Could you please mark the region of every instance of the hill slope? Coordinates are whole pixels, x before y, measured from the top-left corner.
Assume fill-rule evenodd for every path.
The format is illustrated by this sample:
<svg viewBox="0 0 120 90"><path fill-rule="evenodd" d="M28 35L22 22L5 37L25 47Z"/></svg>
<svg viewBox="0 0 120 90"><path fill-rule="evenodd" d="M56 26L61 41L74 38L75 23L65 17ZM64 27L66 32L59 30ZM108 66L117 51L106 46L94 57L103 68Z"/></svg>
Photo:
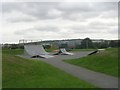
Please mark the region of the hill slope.
<svg viewBox="0 0 120 90"><path fill-rule="evenodd" d="M20 50L11 50L13 51L7 50L3 50L3 81L2 79L3 88L58 88L56 87L63 88L81 88L94 88L94 86L83 81L78 79L79 78L73 77L73 76L66 73L65 72L58 69L50 65L38 60L31 60L25 59L15 56L15 54L22 53L22 51Z"/></svg>

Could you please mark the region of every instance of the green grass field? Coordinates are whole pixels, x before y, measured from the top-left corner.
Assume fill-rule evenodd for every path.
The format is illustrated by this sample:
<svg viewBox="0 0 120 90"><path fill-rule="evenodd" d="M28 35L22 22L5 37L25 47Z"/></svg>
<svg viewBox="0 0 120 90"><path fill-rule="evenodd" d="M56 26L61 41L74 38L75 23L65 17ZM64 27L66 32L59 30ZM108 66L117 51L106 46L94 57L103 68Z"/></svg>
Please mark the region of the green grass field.
<svg viewBox="0 0 120 90"><path fill-rule="evenodd" d="M69 63L72 64L84 67L91 70L103 73L114 76L118 76L118 49L116 48L108 48L110 49L106 49L105 51L102 51L99 53L89 56L78 59L68 60L64 60L64 61Z"/></svg>
<svg viewBox="0 0 120 90"><path fill-rule="evenodd" d="M2 75L3 75L2 80L2 87L5 88L94 88L96 87L92 85L73 76L68 74L63 71L56 68L44 62L37 60L31 60L25 59L15 56L17 54L22 54L23 52L23 50L3 50L2 59L2 66L3 70Z"/></svg>
<svg viewBox="0 0 120 90"><path fill-rule="evenodd" d="M71 49L71 52L77 52L86 51L90 51L95 50L97 49Z"/></svg>
<svg viewBox="0 0 120 90"><path fill-rule="evenodd" d="M86 51L97 50L95 49L72 49L69 51L67 52L77 52ZM47 52L53 52L55 50L53 49L54 50L49 49L46 49ZM58 48L58 50L59 50L59 49Z"/></svg>
<svg viewBox="0 0 120 90"><path fill-rule="evenodd" d="M0 47L0 89L2 89L2 51Z"/></svg>

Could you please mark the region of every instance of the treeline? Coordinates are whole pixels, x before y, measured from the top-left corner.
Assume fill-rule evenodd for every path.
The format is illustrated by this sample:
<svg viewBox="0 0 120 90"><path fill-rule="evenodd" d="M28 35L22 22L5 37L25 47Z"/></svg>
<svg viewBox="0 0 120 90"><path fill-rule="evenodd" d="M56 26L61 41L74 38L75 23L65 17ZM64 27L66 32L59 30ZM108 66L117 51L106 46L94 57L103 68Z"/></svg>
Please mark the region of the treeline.
<svg viewBox="0 0 120 90"><path fill-rule="evenodd" d="M116 48L119 47L120 43L120 40L105 40L97 42L93 42L90 38L86 38L81 41L81 44L77 45L79 44L76 44L75 47L71 47L66 43L61 43L60 45L58 44L53 43L52 45L44 45L44 48L49 49L55 49L56 47L59 48L74 49L79 49L94 48L105 48L112 47ZM12 49L24 49L24 46L20 44L5 44L1 46L3 47L1 48Z"/></svg>
<svg viewBox="0 0 120 90"><path fill-rule="evenodd" d="M91 48L102 48L115 47L115 48L119 47L120 43L120 41L118 40L108 40L110 41L106 40L99 42L91 42L93 41L89 38L86 38L82 40L80 45L76 45L76 49L80 49Z"/></svg>
<svg viewBox="0 0 120 90"><path fill-rule="evenodd" d="M2 45L2 48L5 49L24 49L24 46L23 45L15 44L6 44Z"/></svg>
<svg viewBox="0 0 120 90"><path fill-rule="evenodd" d="M120 43L120 40L105 40L97 42L93 42L90 38L86 38L81 41L81 44L77 45L79 44L76 44L75 47L69 47L67 43L66 44L62 44L61 43L60 48L64 48L69 49L69 48L76 49L87 49L88 47L88 49L92 48L90 49L95 48L105 48L112 47L116 48L119 47Z"/></svg>

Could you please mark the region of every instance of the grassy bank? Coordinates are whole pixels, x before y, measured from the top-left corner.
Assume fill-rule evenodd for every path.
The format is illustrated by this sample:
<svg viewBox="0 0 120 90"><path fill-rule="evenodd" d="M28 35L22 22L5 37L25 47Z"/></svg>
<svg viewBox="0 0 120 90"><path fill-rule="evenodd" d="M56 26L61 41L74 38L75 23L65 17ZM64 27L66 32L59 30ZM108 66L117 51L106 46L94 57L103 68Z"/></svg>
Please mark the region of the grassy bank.
<svg viewBox="0 0 120 90"><path fill-rule="evenodd" d="M64 61L67 62L71 64L78 65L76 66L81 66L91 70L103 73L114 76L118 76L118 49L116 48L111 48L107 49L104 51L100 51L102 52L89 56L78 59L68 60Z"/></svg>
<svg viewBox="0 0 120 90"><path fill-rule="evenodd" d="M92 85L73 76L68 74L63 71L56 68L48 64L38 60L32 60L24 59L16 56L14 55L23 53L23 50L3 50L2 61L3 65L3 77L2 82L3 88L92 88L96 87Z"/></svg>

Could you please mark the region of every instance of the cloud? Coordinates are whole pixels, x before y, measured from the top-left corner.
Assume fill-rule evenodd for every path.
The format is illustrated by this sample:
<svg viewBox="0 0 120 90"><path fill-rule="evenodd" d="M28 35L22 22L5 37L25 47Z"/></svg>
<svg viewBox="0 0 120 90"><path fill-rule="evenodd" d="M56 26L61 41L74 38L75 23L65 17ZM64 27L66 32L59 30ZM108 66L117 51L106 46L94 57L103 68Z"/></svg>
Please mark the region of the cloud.
<svg viewBox="0 0 120 90"><path fill-rule="evenodd" d="M7 14L13 12L13 11L17 13L18 13L18 11L21 13L23 13L34 17L40 19L52 19L55 17L53 16L52 15L53 14L56 15L60 14L60 11L54 10L54 6L58 3L53 3L49 2L45 3L46 2L42 2L38 3L40 2L35 3L33 2L34 3L27 2L25 3L3 3L3 9L2 7L3 14ZM51 14L50 11L51 11L53 13ZM56 13L58 14L55 14Z"/></svg>
<svg viewBox="0 0 120 90"><path fill-rule="evenodd" d="M101 17L110 17L111 15L116 17L117 14L113 13L113 12L117 11L116 8L117 8L117 4L115 2L111 3L82 3L84 2L80 3L76 2L71 3L65 2L39 2L35 3L37 2L29 3L31 2L28 2L24 3L3 3L3 13L11 13L13 11L17 11L16 14L19 11L23 13L27 14L39 19L45 19L43 20L50 19L55 19L59 17L63 18L64 19L68 19L75 20L79 19L78 17L82 18L80 20L84 18L84 19L100 16L101 14ZM106 12L108 13L105 13ZM105 14L102 14L103 13Z"/></svg>
<svg viewBox="0 0 120 90"><path fill-rule="evenodd" d="M80 3L76 2L74 3L75 2L71 3L62 3L56 8L59 10L63 12L64 13L62 17L65 19L72 19L72 21L75 16L76 17L75 20L80 18L77 17L81 16L79 17L83 19L87 19L90 18L99 17L101 14L103 18L104 17L108 16L106 17L115 16L116 18L117 14L117 3L100 3L102 2L98 3L94 3L96 2L90 3L82 3L84 2ZM112 13L115 12L114 14ZM104 13L105 15L102 14ZM72 16L73 18L71 18ZM107 14L109 15L106 15Z"/></svg>
<svg viewBox="0 0 120 90"><path fill-rule="evenodd" d="M7 20L6 21L15 23L18 22L28 22L36 20L36 18L30 15L17 11L13 11L10 13L6 13L4 14L3 12L3 20Z"/></svg>
<svg viewBox="0 0 120 90"><path fill-rule="evenodd" d="M36 26L36 27L24 29L25 30L20 30L15 32L15 34L20 35L24 35L33 34L36 33L34 34L38 33L42 33L45 32L46 33L59 31L59 28L58 28L54 26L46 26L48 27L44 26Z"/></svg>
<svg viewBox="0 0 120 90"><path fill-rule="evenodd" d="M3 40L8 41L14 40L14 36L17 37L15 41L21 37L28 38L54 39L73 38L82 38L90 36L93 38L100 38L107 39L118 38L115 35L117 33L118 17L118 11L117 3L113 2L76 2L27 2L16 2L8 3L10 2L5 3L5 1L2 5L2 11L3 25L4 27L3 31L4 35L9 35L10 32L11 38L8 39L6 38ZM113 36L112 34L113 32L114 34Z"/></svg>

